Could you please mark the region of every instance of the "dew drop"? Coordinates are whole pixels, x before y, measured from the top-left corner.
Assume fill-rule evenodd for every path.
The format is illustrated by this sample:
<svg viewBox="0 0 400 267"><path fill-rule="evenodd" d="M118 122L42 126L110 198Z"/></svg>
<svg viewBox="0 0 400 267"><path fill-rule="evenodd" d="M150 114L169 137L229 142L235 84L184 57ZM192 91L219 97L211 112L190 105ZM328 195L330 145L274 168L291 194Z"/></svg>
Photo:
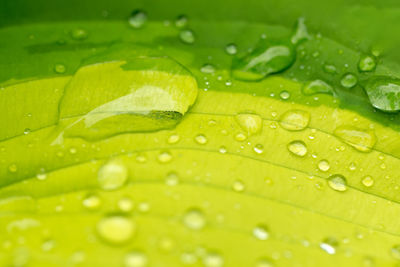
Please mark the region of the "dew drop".
<svg viewBox="0 0 400 267"><path fill-rule="evenodd" d="M391 255L394 256L392 257L398 260L400 260L400 245L396 245L392 247L390 253L391 251Z"/></svg>
<svg viewBox="0 0 400 267"><path fill-rule="evenodd" d="M343 75L340 82L342 86L349 89L354 87L357 84L358 80L356 76L353 74L351 73L347 73Z"/></svg>
<svg viewBox="0 0 400 267"><path fill-rule="evenodd" d="M209 64L206 64L202 66L200 70L202 71L200 72L207 74L211 74L215 72L215 67L213 65Z"/></svg>
<svg viewBox="0 0 400 267"><path fill-rule="evenodd" d="M250 136L257 133L261 132L263 123L262 119L259 115L255 114L241 113L242 114L237 114L235 117L236 121L243 130Z"/></svg>
<svg viewBox="0 0 400 267"><path fill-rule="evenodd" d="M183 15L181 15L177 17L175 21L175 26L178 28L183 28L188 25L188 20L187 16Z"/></svg>
<svg viewBox="0 0 400 267"><path fill-rule="evenodd" d="M293 154L300 157L304 157L307 153L307 148L304 142L299 140L295 140L295 141L290 142L287 147L288 147L288 150Z"/></svg>
<svg viewBox="0 0 400 267"><path fill-rule="evenodd" d="M374 58L368 55L362 55L360 58L358 65L359 71L362 72L369 72L375 70L376 66L376 63Z"/></svg>
<svg viewBox="0 0 400 267"><path fill-rule="evenodd" d="M126 167L121 160L110 160L98 170L98 182L100 186L103 190L114 190L118 189L124 185L128 179L128 171Z"/></svg>
<svg viewBox="0 0 400 267"><path fill-rule="evenodd" d="M208 141L205 135L201 134L200 134L196 136L195 139L196 143L203 145L207 143Z"/></svg>
<svg viewBox="0 0 400 267"><path fill-rule="evenodd" d="M288 91L284 90L282 91L281 91L279 95L282 100L286 100L290 98L290 93Z"/></svg>
<svg viewBox="0 0 400 267"><path fill-rule="evenodd" d="M180 138L181 137L177 134L171 134L168 139L167 142L170 144L174 144L178 142L179 142Z"/></svg>
<svg viewBox="0 0 400 267"><path fill-rule="evenodd" d="M339 242L335 239L331 237L323 240L320 244L320 248L327 253L331 255L335 254L337 249L338 243Z"/></svg>
<svg viewBox="0 0 400 267"><path fill-rule="evenodd" d="M304 129L308 126L310 119L310 113L306 111L300 110L290 110L286 112L280 117L280 123L281 127L287 130L292 131L299 131Z"/></svg>
<svg viewBox="0 0 400 267"><path fill-rule="evenodd" d="M203 263L205 267L222 267L224 264L224 260L222 256L219 254L214 252L212 253L208 253L203 259Z"/></svg>
<svg viewBox="0 0 400 267"><path fill-rule="evenodd" d="M169 186L175 186L179 184L179 177L175 172L171 172L169 173L168 173L165 179L165 184Z"/></svg>
<svg viewBox="0 0 400 267"><path fill-rule="evenodd" d="M367 187L371 187L374 183L374 181L372 177L370 176L365 176L362 180L362 184Z"/></svg>
<svg viewBox="0 0 400 267"><path fill-rule="evenodd" d="M59 74L62 74L66 72L66 68L65 65L61 64L56 64L54 67L54 71Z"/></svg>
<svg viewBox="0 0 400 267"><path fill-rule="evenodd" d="M81 40L79 41L86 39L88 36L88 34L86 30L82 29L78 28L80 29L74 29L71 33L71 35L72 39L77 40Z"/></svg>
<svg viewBox="0 0 400 267"><path fill-rule="evenodd" d="M227 54L231 55L235 55L237 52L237 48L236 44L231 43L227 45L226 44L225 50Z"/></svg>
<svg viewBox="0 0 400 267"><path fill-rule="evenodd" d="M320 162L319 160L318 166L319 170L320 170L324 172L328 171L330 169L330 165L328 161L326 160L321 160Z"/></svg>
<svg viewBox="0 0 400 267"><path fill-rule="evenodd" d="M10 164L8 168L9 172L13 173L17 172L18 168L16 164Z"/></svg>
<svg viewBox="0 0 400 267"><path fill-rule="evenodd" d="M324 94L333 94L333 88L329 84L324 81L320 80L315 80L305 84L302 89L303 94L305 95Z"/></svg>
<svg viewBox="0 0 400 267"><path fill-rule="evenodd" d="M256 267L272 267L274 266L272 262L268 259L262 259L258 260L255 266Z"/></svg>
<svg viewBox="0 0 400 267"><path fill-rule="evenodd" d="M158 156L157 159L160 163L167 163L171 161L172 160L172 156L170 152L168 151L161 151Z"/></svg>
<svg viewBox="0 0 400 267"><path fill-rule="evenodd" d="M128 197L124 197L120 199L117 204L120 211L124 212L128 212L132 211L134 205L132 199Z"/></svg>
<svg viewBox="0 0 400 267"><path fill-rule="evenodd" d="M353 147L357 150L363 152L370 152L374 146L376 142L376 138L375 134L373 130L363 130L359 128L352 126L348 126L344 125L335 129L334 135L338 137L343 141Z"/></svg>
<svg viewBox="0 0 400 267"><path fill-rule="evenodd" d="M147 20L147 15L144 11L140 10L134 10L131 14L128 20L129 25L134 28L137 29L143 27Z"/></svg>
<svg viewBox="0 0 400 267"><path fill-rule="evenodd" d="M129 252L125 257L124 262L124 266L127 267L143 267L147 266L148 262L148 258L147 257L143 252L137 251L131 251L133 252Z"/></svg>
<svg viewBox="0 0 400 267"><path fill-rule="evenodd" d="M86 209L90 210L94 210L99 208L101 204L101 200L99 196L93 194L89 194L91 195L88 195L83 199L82 204Z"/></svg>
<svg viewBox="0 0 400 267"><path fill-rule="evenodd" d="M194 208L192 209L190 209L184 214L183 219L183 224L188 228L192 230L199 230L205 227L206 221L204 215L201 210Z"/></svg>
<svg viewBox="0 0 400 267"><path fill-rule="evenodd" d="M332 74L336 73L336 67L334 65L326 64L323 68L325 72Z"/></svg>
<svg viewBox="0 0 400 267"><path fill-rule="evenodd" d="M195 36L192 30L184 29L186 30L182 30L179 34L180 40L184 43L189 44L193 44L195 41Z"/></svg>
<svg viewBox="0 0 400 267"><path fill-rule="evenodd" d="M343 175L337 174L333 174L335 175L331 175L328 179L328 185L333 189L337 191L341 191L342 192L347 190L347 183L346 179Z"/></svg>
<svg viewBox="0 0 400 267"><path fill-rule="evenodd" d="M247 136L246 135L242 133L239 133L235 135L235 140L241 142L247 139Z"/></svg>
<svg viewBox="0 0 400 267"><path fill-rule="evenodd" d="M257 225L253 230L253 236L260 240L267 240L269 237L269 233L268 228L264 225Z"/></svg>
<svg viewBox="0 0 400 267"><path fill-rule="evenodd" d="M260 144L256 144L253 149L257 154L262 154L264 151L264 146Z"/></svg>
<svg viewBox="0 0 400 267"><path fill-rule="evenodd" d="M232 186L233 190L237 192L241 192L244 191L245 187L245 185L241 180L237 180L233 182Z"/></svg>
<svg viewBox="0 0 400 267"><path fill-rule="evenodd" d="M136 225L130 219L123 216L112 216L106 217L101 219L97 224L97 231L99 235L103 240L112 244L121 244L126 242L130 240L134 234L136 229Z"/></svg>

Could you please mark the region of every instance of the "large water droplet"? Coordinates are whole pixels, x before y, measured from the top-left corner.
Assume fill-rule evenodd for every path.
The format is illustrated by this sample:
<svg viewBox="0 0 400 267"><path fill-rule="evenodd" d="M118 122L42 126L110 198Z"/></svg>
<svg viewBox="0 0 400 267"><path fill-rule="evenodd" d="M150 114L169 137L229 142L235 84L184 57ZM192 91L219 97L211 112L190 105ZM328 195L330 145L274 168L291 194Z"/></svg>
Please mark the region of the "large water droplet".
<svg viewBox="0 0 400 267"><path fill-rule="evenodd" d="M358 65L359 71L362 72L367 72L375 70L376 66L376 64L375 60L372 56L366 55L362 55L360 58Z"/></svg>
<svg viewBox="0 0 400 267"><path fill-rule="evenodd" d="M343 87L347 88L351 88L355 86L357 84L358 80L356 76L354 74L350 73L347 73L343 75L340 82Z"/></svg>
<svg viewBox="0 0 400 267"><path fill-rule="evenodd" d="M307 95L322 94L333 94L334 92L333 88L329 84L324 81L320 80L317 79L309 82L304 85L302 89L303 94Z"/></svg>
<svg viewBox="0 0 400 267"><path fill-rule="evenodd" d="M235 118L240 127L250 136L254 134L260 133L262 129L262 125L263 121L261 117L259 115L255 114L242 113L236 115Z"/></svg>
<svg viewBox="0 0 400 267"><path fill-rule="evenodd" d="M348 126L344 125L335 129L334 134L336 136L346 143L350 145L359 151L364 152L369 152L374 146L376 142L376 137L373 130L363 130L354 126Z"/></svg>
<svg viewBox="0 0 400 267"><path fill-rule="evenodd" d="M255 48L245 56L240 58L234 58L232 65L232 74L236 79L249 81L260 80L270 74L280 72L291 66L295 60L295 53L294 46L289 42L285 40L278 40L261 39Z"/></svg>
<svg viewBox="0 0 400 267"><path fill-rule="evenodd" d="M307 148L304 142L299 140L295 140L295 141L290 142L287 147L288 147L288 150L295 155L300 157L304 157L307 153Z"/></svg>
<svg viewBox="0 0 400 267"><path fill-rule="evenodd" d="M147 20L147 15L144 11L140 10L136 10L131 13L131 14L128 21L130 26L136 29L143 27Z"/></svg>
<svg viewBox="0 0 400 267"><path fill-rule="evenodd" d="M179 36L181 41L187 44L193 44L195 41L195 36L193 31L188 29L187 29L180 31Z"/></svg>
<svg viewBox="0 0 400 267"><path fill-rule="evenodd" d="M337 174L333 174L335 175L331 175L328 179L328 185L333 189L337 191L341 191L342 192L347 190L347 183L346 179L343 175Z"/></svg>
<svg viewBox="0 0 400 267"><path fill-rule="evenodd" d="M299 131L304 129L308 126L310 119L310 113L306 111L300 110L290 110L286 112L280 117L280 123L281 127L287 130L292 131Z"/></svg>
<svg viewBox="0 0 400 267"><path fill-rule="evenodd" d="M111 160L108 162L99 169L98 176L98 180L100 187L104 190L114 190L118 189L123 186L126 182L128 178L128 171L126 167L121 160Z"/></svg>
<svg viewBox="0 0 400 267"><path fill-rule="evenodd" d="M391 112L400 111L400 79L398 79L382 76L377 76L369 79L365 87L365 92L366 90L368 96L371 103L374 107L383 111Z"/></svg>
<svg viewBox="0 0 400 267"><path fill-rule="evenodd" d="M186 227L193 230L198 230L202 229L205 225L206 224L206 220L204 215L202 211L196 208L192 208L194 209L190 209L184 214L183 218L183 222Z"/></svg>
<svg viewBox="0 0 400 267"><path fill-rule="evenodd" d="M126 217L122 216L116 216L112 216L103 218L97 223L97 231L100 237L107 242L111 243L116 245L125 243L131 239L135 232L136 228L134 222L130 219Z"/></svg>

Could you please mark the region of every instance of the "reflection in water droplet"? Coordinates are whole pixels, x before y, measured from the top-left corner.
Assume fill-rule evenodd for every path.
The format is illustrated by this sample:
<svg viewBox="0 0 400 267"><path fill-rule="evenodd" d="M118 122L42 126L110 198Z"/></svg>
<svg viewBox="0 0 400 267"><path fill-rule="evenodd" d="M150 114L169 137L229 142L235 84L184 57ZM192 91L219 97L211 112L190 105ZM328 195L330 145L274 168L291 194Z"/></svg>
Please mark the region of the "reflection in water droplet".
<svg viewBox="0 0 400 267"><path fill-rule="evenodd" d="M132 12L129 18L128 22L130 26L136 29L143 27L147 20L147 15L144 11L140 10L136 10Z"/></svg>
<svg viewBox="0 0 400 267"><path fill-rule="evenodd" d="M195 36L192 30L185 29L187 30L182 30L179 34L180 40L185 43L188 44L193 44L195 41Z"/></svg>
<svg viewBox="0 0 400 267"><path fill-rule="evenodd" d="M269 234L268 229L265 225L257 225L253 230L253 236L260 240L267 240L269 238Z"/></svg>
<svg viewBox="0 0 400 267"><path fill-rule="evenodd" d="M347 190L347 183L346 179L343 175L337 174L333 174L335 175L331 175L328 179L328 185L333 189L337 191L341 191L342 192Z"/></svg>
<svg viewBox="0 0 400 267"><path fill-rule="evenodd" d="M350 145L359 151L364 152L369 152L374 146L376 142L376 138L375 134L373 130L363 130L353 126L348 126L344 125L335 129L334 134L334 135L338 137L346 143Z"/></svg>
<svg viewBox="0 0 400 267"><path fill-rule="evenodd" d="M319 169L324 172L328 171L330 169L330 165L328 161L326 160L321 160L320 162L319 160L318 167Z"/></svg>
<svg viewBox="0 0 400 267"><path fill-rule="evenodd" d="M203 228L205 226L206 222L204 215L201 210L194 208L193 209L189 209L184 215L183 218L183 222L186 227L193 230L199 230Z"/></svg>
<svg viewBox="0 0 400 267"><path fill-rule="evenodd" d="M109 217L105 217L100 220L97 224L97 231L99 235L103 240L108 242L112 244L121 244L129 241L132 237L135 231L136 227L132 220L126 217L122 216L111 216Z"/></svg>
<svg viewBox="0 0 400 267"><path fill-rule="evenodd" d="M302 89L303 94L307 95L322 94L333 94L334 90L333 89L329 84L324 81L320 80L315 80L305 84Z"/></svg>
<svg viewBox="0 0 400 267"><path fill-rule="evenodd" d="M295 140L295 141L290 142L287 147L290 152L297 156L303 157L304 156L307 154L307 148L304 142L299 140Z"/></svg>
<svg viewBox="0 0 400 267"><path fill-rule="evenodd" d="M230 55L235 55L237 52L237 46L235 44L231 43L232 44L228 44L225 48L226 53Z"/></svg>
<svg viewBox="0 0 400 267"><path fill-rule="evenodd" d="M375 70L376 66L376 63L374 58L368 55L362 55L360 58L358 65L359 71L362 72L367 72Z"/></svg>
<svg viewBox="0 0 400 267"><path fill-rule="evenodd" d="M337 249L338 244L339 244L337 240L334 238L330 237L323 240L320 244L320 248L327 253L331 255L335 254Z"/></svg>
<svg viewBox="0 0 400 267"><path fill-rule="evenodd" d="M124 266L127 267L143 267L147 266L148 262L148 258L147 257L143 252L137 251L131 251L133 252L129 252L125 257L124 262Z"/></svg>
<svg viewBox="0 0 400 267"><path fill-rule="evenodd" d="M354 74L350 73L347 73L343 75L340 82L343 87L347 88L351 88L355 86L357 84L358 80L356 76Z"/></svg>
<svg viewBox="0 0 400 267"><path fill-rule="evenodd" d="M118 189L124 185L128 179L128 171L126 167L121 160L111 160L108 162L99 169L98 174L98 182L100 186L103 190L114 190Z"/></svg>
<svg viewBox="0 0 400 267"><path fill-rule="evenodd" d="M202 73L210 74L215 72L215 67L212 65L210 64L206 64L202 66L201 69L200 69Z"/></svg>
<svg viewBox="0 0 400 267"><path fill-rule="evenodd" d="M259 115L255 114L242 113L236 115L235 118L236 121L243 130L250 136L257 133L261 132L263 124L262 125L263 121L262 119Z"/></svg>
<svg viewBox="0 0 400 267"><path fill-rule="evenodd" d="M280 123L281 127L287 130L292 131L299 131L305 129L308 125L310 120L310 116L309 112L301 110L290 110L286 112L280 117Z"/></svg>
<svg viewBox="0 0 400 267"><path fill-rule="evenodd" d="M362 184L367 187L371 187L374 183L374 181L372 177L370 176L365 176L362 180Z"/></svg>

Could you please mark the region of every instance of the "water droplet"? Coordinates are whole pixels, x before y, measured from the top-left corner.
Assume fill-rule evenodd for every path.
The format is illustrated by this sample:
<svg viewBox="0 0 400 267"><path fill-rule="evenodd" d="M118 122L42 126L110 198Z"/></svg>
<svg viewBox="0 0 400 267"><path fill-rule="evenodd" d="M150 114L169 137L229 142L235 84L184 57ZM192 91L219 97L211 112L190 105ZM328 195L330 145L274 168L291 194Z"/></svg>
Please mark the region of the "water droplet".
<svg viewBox="0 0 400 267"><path fill-rule="evenodd" d="M290 98L290 93L288 91L284 90L280 92L280 97L282 100L286 100Z"/></svg>
<svg viewBox="0 0 400 267"><path fill-rule="evenodd" d="M140 10L134 10L131 14L128 20L130 26L137 29L143 27L147 20L147 15L144 11Z"/></svg>
<svg viewBox="0 0 400 267"><path fill-rule="evenodd" d="M272 267L274 266L272 262L268 259L261 259L258 261L257 262L255 266L258 267Z"/></svg>
<svg viewBox="0 0 400 267"><path fill-rule="evenodd" d="M179 177L175 172L172 172L168 173L165 179L165 181L166 185L171 186L176 186L179 182Z"/></svg>
<svg viewBox="0 0 400 267"><path fill-rule="evenodd" d="M147 213L150 209L150 204L147 202L142 202L138 204L138 210L143 213Z"/></svg>
<svg viewBox="0 0 400 267"><path fill-rule="evenodd" d="M171 251L174 247L175 245L174 240L168 237L162 237L159 241L158 245L161 250L166 251Z"/></svg>
<svg viewBox="0 0 400 267"><path fill-rule="evenodd" d="M89 194L91 195L87 195L83 200L82 203L84 207L90 210L94 210L99 208L101 204L101 200L99 196L93 194Z"/></svg>
<svg viewBox="0 0 400 267"><path fill-rule="evenodd" d="M223 154L227 153L227 148L225 146L221 146L219 149L219 151L222 155Z"/></svg>
<svg viewBox="0 0 400 267"><path fill-rule="evenodd" d="M312 81L305 84L302 88L302 90L303 94L307 95L322 94L333 94L333 89L329 84L324 81L320 80L317 79L317 80Z"/></svg>
<svg viewBox="0 0 400 267"><path fill-rule="evenodd" d="M335 129L334 134L336 136L346 143L353 147L359 151L364 152L369 152L374 146L376 142L376 137L373 130L363 130L353 126L348 126L344 125Z"/></svg>
<svg viewBox="0 0 400 267"><path fill-rule="evenodd" d="M212 253L208 253L203 259L203 263L205 267L222 267L224 264L224 260L222 256L219 254L214 252Z"/></svg>
<svg viewBox="0 0 400 267"><path fill-rule="evenodd" d="M299 131L304 129L308 126L310 119L310 113L306 111L300 110L290 110L286 112L280 117L280 123L281 127L287 130L292 131Z"/></svg>
<svg viewBox="0 0 400 267"><path fill-rule="evenodd" d="M356 76L354 74L350 73L347 73L343 75L340 82L342 86L349 89L353 87L357 84L358 80Z"/></svg>
<svg viewBox="0 0 400 267"><path fill-rule="evenodd" d="M37 179L42 181L47 179L47 174L43 172L41 172L37 174L36 177Z"/></svg>
<svg viewBox="0 0 400 267"><path fill-rule="evenodd" d="M332 74L336 73L336 67L334 65L326 64L325 66L324 64L324 68L323 66L325 72Z"/></svg>
<svg viewBox="0 0 400 267"><path fill-rule="evenodd" d="M185 43L188 44L193 44L195 41L195 36L192 30L185 29L187 30L182 30L179 34L180 40Z"/></svg>
<svg viewBox="0 0 400 267"><path fill-rule="evenodd" d="M330 169L330 165L328 161L326 160L321 160L320 162L319 160L318 167L319 169L324 172L328 171Z"/></svg>
<svg viewBox="0 0 400 267"><path fill-rule="evenodd" d="M227 54L231 55L235 55L237 52L237 48L236 44L231 43L227 45L226 44L225 50Z"/></svg>
<svg viewBox="0 0 400 267"><path fill-rule="evenodd" d="M97 231L100 237L104 240L110 243L115 244L121 244L126 242L130 240L134 234L136 229L136 226L132 220L128 218L123 216L119 216L115 215L116 216L105 217L100 220L97 224Z"/></svg>
<svg viewBox="0 0 400 267"><path fill-rule="evenodd" d="M128 179L128 171L126 167L121 160L111 160L108 162L99 169L98 176L98 180L100 187L104 190L114 190L118 189L124 185Z"/></svg>
<svg viewBox="0 0 400 267"><path fill-rule="evenodd" d="M79 41L86 39L88 36L88 34L86 30L82 29L74 29L71 33L71 37L75 40L81 40Z"/></svg>
<svg viewBox="0 0 400 267"><path fill-rule="evenodd" d="M11 164L10 166L9 164L8 170L12 173L18 172L17 171L18 169L16 164Z"/></svg>
<svg viewBox="0 0 400 267"><path fill-rule="evenodd" d="M206 223L206 220L201 210L194 208L193 209L189 209L184 215L183 218L183 222L186 227L193 230L198 230L203 229Z"/></svg>
<svg viewBox="0 0 400 267"><path fill-rule="evenodd" d="M208 141L205 135L201 134L200 134L196 136L195 139L196 143L203 145L207 143Z"/></svg>
<svg viewBox="0 0 400 267"><path fill-rule="evenodd" d="M140 163L145 163L147 161L147 157L146 156L142 154L138 154L136 157L136 161Z"/></svg>
<svg viewBox="0 0 400 267"><path fill-rule="evenodd" d="M305 24L305 19L302 17L298 19L294 35L291 38L291 42L294 44L298 44L302 41L311 39L311 37L308 32L307 28Z"/></svg>
<svg viewBox="0 0 400 267"><path fill-rule="evenodd" d="M267 240L269 237L269 233L268 228L264 225L257 225L253 230L253 236L260 240Z"/></svg>
<svg viewBox="0 0 400 267"><path fill-rule="evenodd" d="M128 197L124 197L119 200L117 204L120 211L124 212L128 212L132 211L134 205L132 199Z"/></svg>
<svg viewBox="0 0 400 267"><path fill-rule="evenodd" d="M177 17L175 21L175 26L178 28L183 28L188 25L188 20L187 16L183 15L181 15Z"/></svg>
<svg viewBox="0 0 400 267"><path fill-rule="evenodd" d="M374 58L368 55L362 55L360 58L358 65L359 71L362 72L367 72L375 70L376 66L376 63Z"/></svg>
<svg viewBox="0 0 400 267"><path fill-rule="evenodd" d="M55 246L55 241L50 239L51 240L46 240L42 243L42 247L41 245L43 251L48 251L52 250Z"/></svg>
<svg viewBox="0 0 400 267"><path fill-rule="evenodd" d="M291 66L295 60L295 50L293 44L285 40L280 40L260 39L260 40L256 47L243 57L239 58L235 57L232 64L232 74L236 79L249 81L260 80L270 74L280 72Z"/></svg>
<svg viewBox="0 0 400 267"><path fill-rule="evenodd" d="M337 191L341 191L342 192L347 190L347 183L346 179L343 175L337 174L333 174L335 175L331 175L328 179L328 185L333 189Z"/></svg>
<svg viewBox="0 0 400 267"><path fill-rule="evenodd" d="M136 251L131 251L133 252L129 252L125 257L124 262L124 266L127 267L143 267L147 266L148 262L148 259L146 255L142 252Z"/></svg>
<svg viewBox="0 0 400 267"><path fill-rule="evenodd" d="M263 145L259 144L256 144L253 149L257 154L262 154L264 150L264 149Z"/></svg>
<svg viewBox="0 0 400 267"><path fill-rule="evenodd" d="M369 79L365 87L365 90L371 103L374 107L383 111L392 112L400 110L400 79L398 79L382 76L377 76Z"/></svg>
<svg viewBox="0 0 400 267"><path fill-rule="evenodd" d="M242 133L239 133L235 135L235 140L239 141L240 142L241 142L247 139L247 136L246 135Z"/></svg>
<svg viewBox="0 0 400 267"><path fill-rule="evenodd" d="M244 183L240 180L235 180L237 181L234 181L232 186L233 190L237 192L241 192L244 191L245 187Z"/></svg>
<svg viewBox="0 0 400 267"><path fill-rule="evenodd" d="M202 66L201 69L200 69L202 73L210 74L215 72L215 67L212 65L210 64L206 64Z"/></svg>
<svg viewBox="0 0 400 267"><path fill-rule="evenodd" d="M261 132L263 124L262 125L263 121L262 119L259 115L255 114L241 113L242 114L237 114L235 117L236 121L243 130L250 136L257 133Z"/></svg>
<svg viewBox="0 0 400 267"><path fill-rule="evenodd" d="M339 244L337 240L331 237L323 240L324 241L320 243L320 248L327 253L331 255L335 254L337 249L338 244Z"/></svg>
<svg viewBox="0 0 400 267"><path fill-rule="evenodd" d="M297 156L303 157L304 156L307 154L307 148L304 142L299 140L295 140L295 141L290 142L287 147L290 152Z"/></svg>
<svg viewBox="0 0 400 267"><path fill-rule="evenodd" d="M56 64L54 67L54 71L59 74L62 74L66 72L66 68L65 65L61 64Z"/></svg>
<svg viewBox="0 0 400 267"><path fill-rule="evenodd" d="M170 144L174 144L178 142L180 140L180 136L177 134L171 134L169 137L167 142Z"/></svg>
<svg viewBox="0 0 400 267"><path fill-rule="evenodd" d="M374 181L372 177L370 176L365 176L362 180L362 184L367 187L371 187L374 183Z"/></svg>
<svg viewBox="0 0 400 267"><path fill-rule="evenodd" d="M157 158L160 163L167 163L171 161L172 160L172 156L170 152L168 151L161 151Z"/></svg>
<svg viewBox="0 0 400 267"><path fill-rule="evenodd" d="M392 247L391 250L391 254L395 259L400 260L400 245L396 245Z"/></svg>

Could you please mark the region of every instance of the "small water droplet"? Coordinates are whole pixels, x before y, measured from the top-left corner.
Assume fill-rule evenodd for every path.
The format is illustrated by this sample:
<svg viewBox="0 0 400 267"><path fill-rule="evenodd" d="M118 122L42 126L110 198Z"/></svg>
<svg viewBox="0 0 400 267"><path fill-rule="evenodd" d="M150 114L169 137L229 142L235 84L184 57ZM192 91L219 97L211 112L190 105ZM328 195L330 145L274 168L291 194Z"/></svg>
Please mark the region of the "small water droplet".
<svg viewBox="0 0 400 267"><path fill-rule="evenodd" d="M349 89L353 87L357 84L358 80L356 76L354 74L350 73L347 73L343 75L340 82L342 86Z"/></svg>
<svg viewBox="0 0 400 267"><path fill-rule="evenodd" d="M324 172L328 171L330 169L330 165L328 161L326 160L321 160L320 162L319 160L318 167L319 169Z"/></svg>
<svg viewBox="0 0 400 267"><path fill-rule="evenodd" d="M323 68L325 72L332 74L336 73L336 67L334 65L326 64Z"/></svg>
<svg viewBox="0 0 400 267"><path fill-rule="evenodd" d="M331 255L335 254L337 249L338 244L339 244L337 240L334 238L330 237L323 240L320 244L320 248L327 253Z"/></svg>
<svg viewBox="0 0 400 267"><path fill-rule="evenodd" d="M166 185L171 186L176 186L179 182L179 177L175 172L172 172L168 173L165 179L165 181Z"/></svg>
<svg viewBox="0 0 400 267"><path fill-rule="evenodd" d="M8 170L12 173L13 173L17 172L18 168L16 164L11 164L10 166L9 164Z"/></svg>
<svg viewBox="0 0 400 267"><path fill-rule="evenodd" d="M147 20L147 15L144 11L140 10L134 10L131 14L128 20L130 26L136 29L143 27Z"/></svg>
<svg viewBox="0 0 400 267"><path fill-rule="evenodd" d="M132 220L126 217L122 216L114 215L116 216L111 216L102 218L97 224L97 231L100 237L105 241L114 244L121 244L126 242L130 240L134 234L136 229L136 226Z"/></svg>
<svg viewBox="0 0 400 267"><path fill-rule="evenodd" d="M347 183L346 179L343 175L337 174L333 174L335 175L331 175L328 179L328 185L333 189L337 191L341 191L342 192L347 190Z"/></svg>
<svg viewBox="0 0 400 267"><path fill-rule="evenodd" d="M128 197L124 197L120 199L117 204L120 211L124 212L128 212L132 211L134 205L132 199Z"/></svg>
<svg viewBox="0 0 400 267"><path fill-rule="evenodd" d="M146 156L142 154L138 154L136 157L136 161L140 163L145 163L147 161L147 157Z"/></svg>
<svg viewBox="0 0 400 267"><path fill-rule="evenodd" d="M286 112L280 117L280 123L281 127L287 130L292 131L299 131L304 129L308 126L310 119L310 113L306 111L300 110L290 110Z"/></svg>
<svg viewBox="0 0 400 267"><path fill-rule="evenodd" d="M376 142L376 137L373 130L370 129L366 130L360 129L356 127L343 125L335 129L334 135L338 137L343 141L353 147L357 150L363 152L369 152L374 146Z"/></svg>
<svg viewBox="0 0 400 267"><path fill-rule="evenodd" d="M400 260L400 245L396 245L392 247L391 250L391 254L395 259Z"/></svg>
<svg viewBox="0 0 400 267"><path fill-rule="evenodd" d="M247 136L246 135L242 133L239 133L235 135L235 140L239 141L240 142L241 142L247 139Z"/></svg>
<svg viewBox="0 0 400 267"><path fill-rule="evenodd" d="M369 72L375 70L376 66L376 63L374 58L368 55L362 55L360 58L358 65L359 71L362 72Z"/></svg>
<svg viewBox="0 0 400 267"><path fill-rule="evenodd" d="M202 66L201 69L200 69L202 73L210 74L215 72L215 67L212 65L210 64L206 64Z"/></svg>
<svg viewBox="0 0 400 267"><path fill-rule="evenodd" d="M55 241L50 239L49 240L45 240L42 244L42 246L41 246L43 251L51 251L55 246Z"/></svg>
<svg viewBox="0 0 400 267"><path fill-rule="evenodd" d="M235 117L236 121L243 130L250 136L258 133L261 132L263 124L262 125L263 121L262 119L259 115L255 114L241 113L242 114L237 114Z"/></svg>
<svg viewBox="0 0 400 267"><path fill-rule="evenodd" d="M42 181L47 179L47 174L43 172L41 172L37 174L36 177L37 179Z"/></svg>
<svg viewBox="0 0 400 267"><path fill-rule="evenodd" d="M262 154L264 151L264 146L260 144L256 144L253 149L257 154Z"/></svg>
<svg viewBox="0 0 400 267"><path fill-rule="evenodd" d="M203 229L206 223L206 220L202 211L196 208L192 208L194 209L190 209L184 214L183 218L183 222L186 227L192 230L198 230Z"/></svg>
<svg viewBox="0 0 400 267"><path fill-rule="evenodd" d="M233 182L232 186L233 190L237 192L241 192L244 191L245 187L244 183L240 180L237 180Z"/></svg>
<svg viewBox="0 0 400 267"><path fill-rule="evenodd" d="M143 252L137 251L131 251L133 252L129 252L125 257L124 262L124 266L127 267L143 267L147 266L148 262L148 258L147 257Z"/></svg>
<svg viewBox="0 0 400 267"><path fill-rule="evenodd" d="M187 44L193 44L195 41L195 36L192 30L187 29L180 31L179 36L181 41Z"/></svg>
<svg viewBox="0 0 400 267"><path fill-rule="evenodd" d="M90 210L94 210L99 208L101 204L101 200L99 196L93 194L89 194L91 195L88 195L83 199L82 204L84 207Z"/></svg>
<svg viewBox="0 0 400 267"><path fill-rule="evenodd" d="M222 155L223 154L227 153L227 148L225 146L221 146L219 149L219 151Z"/></svg>
<svg viewBox="0 0 400 267"><path fill-rule="evenodd" d="M196 136L195 139L196 143L203 145L207 143L208 141L205 135L201 134L200 134Z"/></svg>
<svg viewBox="0 0 400 267"><path fill-rule="evenodd" d="M175 21L175 26L178 28L183 28L188 25L188 20L187 16L183 15L181 15L177 17Z"/></svg>
<svg viewBox="0 0 400 267"><path fill-rule="evenodd" d="M54 67L54 71L59 74L62 74L66 72L66 68L65 65L61 64L56 64Z"/></svg>
<svg viewBox="0 0 400 267"><path fill-rule="evenodd" d="M286 100L290 98L290 93L288 91L284 90L282 91L281 91L279 95L282 100Z"/></svg>
<svg viewBox="0 0 400 267"><path fill-rule="evenodd" d="M167 142L170 144L174 144L178 142L179 142L180 138L181 137L177 134L171 134L169 137Z"/></svg>
<svg viewBox="0 0 400 267"><path fill-rule="evenodd" d="M172 159L172 154L168 151L161 151L158 156L157 158L160 163L167 163L171 161Z"/></svg>
<svg viewBox="0 0 400 267"><path fill-rule="evenodd" d="M75 40L81 40L79 41L86 39L88 36L88 34L86 30L79 28L77 29L73 29L75 30L71 31L71 37Z"/></svg>
<svg viewBox="0 0 400 267"><path fill-rule="evenodd" d="M231 43L227 45L226 44L225 50L227 54L231 55L235 55L237 52L237 48L236 44Z"/></svg>
<svg viewBox="0 0 400 267"><path fill-rule="evenodd" d="M255 266L256 267L272 267L275 265L268 259L261 259L259 260L258 260Z"/></svg>
<svg viewBox="0 0 400 267"><path fill-rule="evenodd" d="M224 261L223 257L219 254L214 252L210 253L208 253L203 259L203 263L205 267L221 267L224 265Z"/></svg>
<svg viewBox="0 0 400 267"><path fill-rule="evenodd" d="M124 185L128 179L128 171L126 167L121 160L111 160L108 162L99 169L98 174L98 180L100 187L104 190L114 190L118 189Z"/></svg>
<svg viewBox="0 0 400 267"><path fill-rule="evenodd" d="M329 84L324 81L320 80L315 80L305 84L302 88L302 91L304 95L324 94L333 94L333 89Z"/></svg>
<svg viewBox="0 0 400 267"><path fill-rule="evenodd" d="M299 140L295 140L295 141L290 142L287 147L290 152L297 156L303 157L304 156L307 154L307 148L304 142Z"/></svg>
<svg viewBox="0 0 400 267"><path fill-rule="evenodd" d="M150 209L150 204L147 202L142 202L138 204L138 211L142 212L143 213L147 213Z"/></svg>
<svg viewBox="0 0 400 267"><path fill-rule="evenodd" d="M253 230L253 236L260 240L267 240L269 237L269 233L268 228L264 225L257 225Z"/></svg>
<svg viewBox="0 0 400 267"><path fill-rule="evenodd" d="M365 176L362 180L362 184L367 187L371 187L374 183L374 181L372 177L370 176Z"/></svg>

